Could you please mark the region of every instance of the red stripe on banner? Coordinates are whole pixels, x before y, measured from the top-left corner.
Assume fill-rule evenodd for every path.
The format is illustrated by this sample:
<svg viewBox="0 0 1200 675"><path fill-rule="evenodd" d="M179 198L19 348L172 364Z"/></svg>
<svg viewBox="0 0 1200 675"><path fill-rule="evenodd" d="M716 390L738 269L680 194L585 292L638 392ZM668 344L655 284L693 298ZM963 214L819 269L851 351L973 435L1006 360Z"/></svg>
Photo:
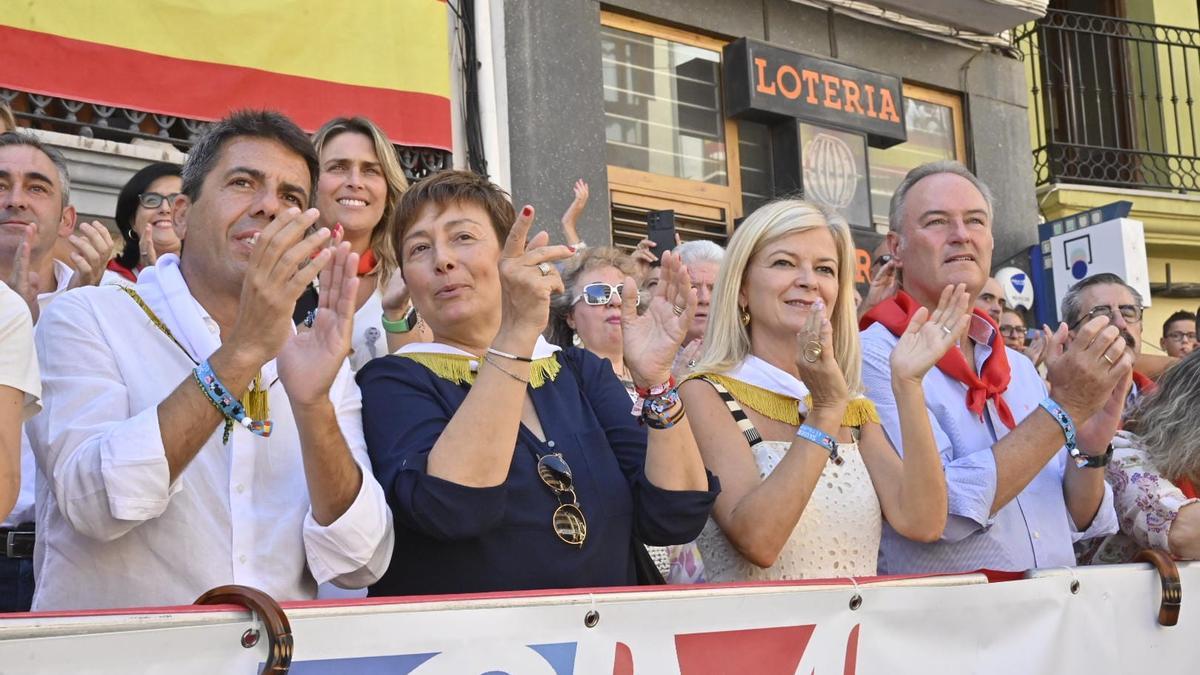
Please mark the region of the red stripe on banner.
<svg viewBox="0 0 1200 675"><path fill-rule="evenodd" d="M0 69L0 86L33 93L161 114L212 121L238 108L263 108L281 111L306 130L313 131L330 118L341 115L363 115L378 123L394 143L451 150L450 105L448 98L437 95L339 83L242 67L175 58L0 25L0 61L14 67Z"/></svg>
<svg viewBox="0 0 1200 675"><path fill-rule="evenodd" d="M676 635L675 640L678 663L682 675L697 675L709 673L756 673L762 675L795 675L816 624L792 626L685 634Z"/></svg>

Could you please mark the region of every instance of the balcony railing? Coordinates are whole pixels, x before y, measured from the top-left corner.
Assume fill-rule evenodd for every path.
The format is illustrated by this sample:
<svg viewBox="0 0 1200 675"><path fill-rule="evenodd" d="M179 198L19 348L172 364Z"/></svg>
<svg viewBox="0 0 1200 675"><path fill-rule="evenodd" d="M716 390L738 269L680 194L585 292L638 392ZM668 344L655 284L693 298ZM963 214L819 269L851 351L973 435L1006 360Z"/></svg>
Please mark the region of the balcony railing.
<svg viewBox="0 0 1200 675"><path fill-rule="evenodd" d="M19 125L27 127L126 143L137 140L166 142L186 153L190 147L209 126L208 122L46 96L0 88L0 98L12 108ZM437 149L396 145L399 161L409 181L415 181L452 165L450 153Z"/></svg>
<svg viewBox="0 0 1200 675"><path fill-rule="evenodd" d="M1038 184L1061 182L1169 190L1180 192L1200 192L1200 149L1198 145L1200 118L1200 30L1145 23L1082 13L1052 10L1042 19L1019 31L1015 40L1024 56L1030 89L1034 161Z"/></svg>

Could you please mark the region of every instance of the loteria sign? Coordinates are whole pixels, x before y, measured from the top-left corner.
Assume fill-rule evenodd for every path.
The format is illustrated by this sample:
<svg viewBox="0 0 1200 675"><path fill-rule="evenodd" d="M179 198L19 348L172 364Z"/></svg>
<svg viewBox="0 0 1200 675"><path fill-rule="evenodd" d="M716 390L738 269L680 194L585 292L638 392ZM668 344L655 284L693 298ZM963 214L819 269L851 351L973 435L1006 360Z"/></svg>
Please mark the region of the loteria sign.
<svg viewBox="0 0 1200 675"><path fill-rule="evenodd" d="M723 54L726 113L732 117L771 122L782 118L793 118L865 133L871 146L885 148L906 141L901 80L896 77L784 49L743 37L727 45Z"/></svg>

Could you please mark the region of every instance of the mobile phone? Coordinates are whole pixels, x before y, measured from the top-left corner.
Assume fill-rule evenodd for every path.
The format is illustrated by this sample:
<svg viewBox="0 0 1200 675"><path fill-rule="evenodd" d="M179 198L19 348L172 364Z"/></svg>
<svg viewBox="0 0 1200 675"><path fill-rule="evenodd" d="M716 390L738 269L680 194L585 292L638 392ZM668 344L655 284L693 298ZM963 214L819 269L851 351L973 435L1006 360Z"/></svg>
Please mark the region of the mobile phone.
<svg viewBox="0 0 1200 675"><path fill-rule="evenodd" d="M675 214L674 210L662 210L660 211L652 211L647 214L647 226L648 238L655 243L654 254L661 259L662 253L672 250L676 244Z"/></svg>

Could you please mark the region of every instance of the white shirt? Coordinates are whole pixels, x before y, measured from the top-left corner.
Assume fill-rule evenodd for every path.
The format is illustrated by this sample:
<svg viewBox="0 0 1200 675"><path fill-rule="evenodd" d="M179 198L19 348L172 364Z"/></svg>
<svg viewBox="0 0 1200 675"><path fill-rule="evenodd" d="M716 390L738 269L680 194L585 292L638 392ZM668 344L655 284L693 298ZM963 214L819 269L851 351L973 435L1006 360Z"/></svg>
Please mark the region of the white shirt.
<svg viewBox="0 0 1200 675"><path fill-rule="evenodd" d="M387 337L382 325L382 289L378 288L368 298L362 307L358 309L354 315L352 332L352 351L349 358L352 370L356 372L370 360L388 355Z"/></svg>
<svg viewBox="0 0 1200 675"><path fill-rule="evenodd" d="M31 446L28 438L27 425L21 429L21 486L17 501L12 511L1 526L11 528L24 523L33 522L35 517L35 484L36 464ZM56 283L54 291L38 294L39 313L44 313L51 302L65 291L75 273L74 269L61 261L53 259L53 272Z"/></svg>
<svg viewBox="0 0 1200 675"><path fill-rule="evenodd" d="M33 340L33 331L31 315L23 298L0 280L0 386L10 387L24 394L22 413L22 422L40 411L41 384Z"/></svg>
<svg viewBox="0 0 1200 675"><path fill-rule="evenodd" d="M1062 447L1023 490L992 516L991 512L997 480L993 446L1008 433L992 400L987 400L983 420L965 406L966 386L933 367L922 381L930 422L946 473L949 517L941 540L925 544L903 538L885 523L880 549L879 574L973 571L982 568L1017 571L1075 565L1074 542L1114 533L1118 529L1112 490L1106 483L1097 514L1083 533L1076 529L1065 502L1064 487L1068 456ZM890 355L899 339L878 322L862 332L863 379L868 395L876 405L885 430L894 447L903 456L898 410L891 385ZM1017 424L1036 411L1048 393L1031 360L1004 346L1012 378L1003 396ZM977 375L1000 338L985 320L974 318L967 335L974 341L974 369Z"/></svg>
<svg viewBox="0 0 1200 675"><path fill-rule="evenodd" d="M235 424L229 445L224 444L220 425L176 480L171 484L162 438L171 431L160 428L157 407L180 383L189 384L194 362L151 323L144 312L117 286L85 288L59 299L40 320L36 340L41 356L45 409L30 429L38 464L35 610L189 604L212 587L233 583L257 587L280 601L314 598L319 581L361 588L380 578L389 563L394 541L389 507L372 473L361 430L361 396L345 362L330 390L339 425L363 476L360 492L347 511L330 526L320 526L312 518L296 422L272 360L263 367L274 428L270 438L262 438ZM177 338L184 339L168 317L181 309L168 307L159 287L143 274L136 289ZM189 295L171 303L192 303L210 332L219 339L219 328Z"/></svg>

